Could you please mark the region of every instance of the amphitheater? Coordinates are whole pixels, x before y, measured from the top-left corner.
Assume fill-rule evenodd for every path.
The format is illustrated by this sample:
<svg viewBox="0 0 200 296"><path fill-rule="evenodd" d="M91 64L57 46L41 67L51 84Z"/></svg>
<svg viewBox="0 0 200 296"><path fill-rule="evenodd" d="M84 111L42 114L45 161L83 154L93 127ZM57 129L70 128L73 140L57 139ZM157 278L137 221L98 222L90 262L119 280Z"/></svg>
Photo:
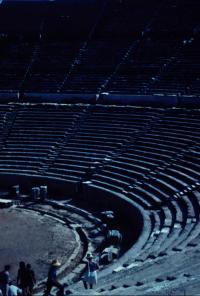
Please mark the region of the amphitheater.
<svg viewBox="0 0 200 296"><path fill-rule="evenodd" d="M33 295L43 295L49 264L57 257L62 263L59 273L59 279L65 286L65 295L200 295L200 127L200 3L196 0L90 0L20 1L4 0L0 5L0 223L0 269L8 262L12 266L11 274L16 277L18 262L22 260L31 263L37 275L37 283ZM88 251L92 253L100 265L97 285L91 290L85 290L81 279ZM56 290L52 290L52 295L56 295Z"/></svg>

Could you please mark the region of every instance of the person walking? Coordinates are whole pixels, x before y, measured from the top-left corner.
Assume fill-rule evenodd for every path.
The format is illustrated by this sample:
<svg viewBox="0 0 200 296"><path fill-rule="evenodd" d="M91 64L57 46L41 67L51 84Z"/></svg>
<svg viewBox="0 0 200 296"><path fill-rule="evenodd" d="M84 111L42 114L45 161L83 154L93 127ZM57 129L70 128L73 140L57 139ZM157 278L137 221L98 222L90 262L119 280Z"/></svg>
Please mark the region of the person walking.
<svg viewBox="0 0 200 296"><path fill-rule="evenodd" d="M83 282L85 289L88 289L88 283L91 290L96 283L97 285L97 270L99 269L99 265L93 260L93 255L89 253L86 258L87 258L88 261L86 265L83 277Z"/></svg>
<svg viewBox="0 0 200 296"><path fill-rule="evenodd" d="M46 285L46 290L44 294L46 296L48 296L50 294L52 287L57 287L59 290L59 294L60 296L64 295L64 286L58 281L57 277L57 273L58 269L61 265L61 263L56 259L57 260L53 260L49 269L47 282Z"/></svg>

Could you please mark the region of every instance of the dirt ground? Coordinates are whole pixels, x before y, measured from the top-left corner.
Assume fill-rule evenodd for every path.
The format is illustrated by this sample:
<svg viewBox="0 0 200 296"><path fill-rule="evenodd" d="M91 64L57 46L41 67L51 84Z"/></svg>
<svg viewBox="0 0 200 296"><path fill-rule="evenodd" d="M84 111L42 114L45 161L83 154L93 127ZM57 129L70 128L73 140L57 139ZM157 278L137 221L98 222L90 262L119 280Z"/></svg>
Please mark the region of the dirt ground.
<svg viewBox="0 0 200 296"><path fill-rule="evenodd" d="M36 274L37 280L43 280L47 275L50 262L57 257L63 265L64 264L77 246L74 234L71 229L55 220L50 217L36 213L37 212L28 211L16 208L11 208L9 209L0 209L0 270L2 270L5 264L10 264L12 269L11 270L12 279L15 280L16 278L19 261L24 261L31 264Z"/></svg>

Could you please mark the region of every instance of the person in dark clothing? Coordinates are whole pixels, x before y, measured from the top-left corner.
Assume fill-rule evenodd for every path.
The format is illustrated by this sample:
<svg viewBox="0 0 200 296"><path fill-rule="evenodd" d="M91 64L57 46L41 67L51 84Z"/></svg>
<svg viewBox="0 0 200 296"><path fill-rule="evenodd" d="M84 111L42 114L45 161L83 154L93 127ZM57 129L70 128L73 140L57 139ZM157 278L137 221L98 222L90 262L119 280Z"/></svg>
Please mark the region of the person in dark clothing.
<svg viewBox="0 0 200 296"><path fill-rule="evenodd" d="M26 287L27 285L26 290L28 291L26 291L28 296L31 296L33 292L33 288L36 282L35 274L30 264L27 264L26 269Z"/></svg>
<svg viewBox="0 0 200 296"><path fill-rule="evenodd" d="M21 261L19 264L19 267L17 277L17 282L18 288L19 286L22 290L22 295L25 296L27 295L27 271L25 262Z"/></svg>
<svg viewBox="0 0 200 296"><path fill-rule="evenodd" d="M57 287L59 290L59 294L60 296L64 295L64 287L57 279L57 271L61 264L58 260L53 260L51 265L49 269L47 282L46 285L46 290L44 294L46 296L48 296L50 294L52 287Z"/></svg>

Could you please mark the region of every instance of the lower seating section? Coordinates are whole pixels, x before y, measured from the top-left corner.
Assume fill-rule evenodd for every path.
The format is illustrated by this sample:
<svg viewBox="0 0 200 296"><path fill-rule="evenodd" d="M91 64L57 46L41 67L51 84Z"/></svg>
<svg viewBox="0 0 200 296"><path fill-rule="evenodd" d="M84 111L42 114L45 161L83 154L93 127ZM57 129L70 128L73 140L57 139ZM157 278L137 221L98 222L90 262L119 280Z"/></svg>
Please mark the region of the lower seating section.
<svg viewBox="0 0 200 296"><path fill-rule="evenodd" d="M152 119L155 112L147 111L144 118L139 110L133 114L130 113L131 109L127 108L120 109L116 108L96 107L86 109L83 120L66 140L63 144L61 152L49 168L47 174L67 174L68 169L70 174L79 176L85 180L90 179L93 172L100 169L102 164L114 154L123 149L136 133L143 129Z"/></svg>
<svg viewBox="0 0 200 296"><path fill-rule="evenodd" d="M170 108L162 109L139 107L128 107L93 105L39 104L14 104L0 105L0 125L2 133L0 151L0 173L5 178L10 175L32 177L33 179L39 177L51 181L66 183L66 188L72 188L82 197L118 210L130 214L132 208L137 208L144 220L140 222L141 234L135 243L122 258L107 270L100 272L100 283L96 293L102 294L116 289L122 292L126 289L140 293L153 289L152 282L169 281L173 278L178 281L187 271L187 258L184 253L193 254L189 257L195 262L195 257L193 251L197 250L200 240L200 181L199 177L200 167L200 110ZM142 274L145 270L145 280L140 281L137 275L131 280L132 275L136 273ZM177 268L172 269L171 265L167 267L167 262L172 262L176 258ZM163 266L155 274L151 272L155 266ZM80 284L72 286L75 292L80 290ZM127 279L118 283L118 279L125 275ZM177 275L170 274L171 269Z"/></svg>
<svg viewBox="0 0 200 296"><path fill-rule="evenodd" d="M59 146L67 135L75 125L82 111L80 107L67 107L63 110L62 106L57 107L45 106L29 106L23 105L25 106L16 106L15 111L13 111L12 125L2 148L0 156L0 172L22 172L35 174L39 172L42 168L53 156L56 153Z"/></svg>
<svg viewBox="0 0 200 296"><path fill-rule="evenodd" d="M161 262L150 261L142 266L137 264L130 266L129 265L119 272L113 273L111 277L107 275L101 278L98 285L97 292L100 295L123 295L156 295L156 293L166 295L171 291L175 291L175 295L185 295L182 293L192 290L198 292L199 282L196 272L199 270L199 265L195 258L195 254L190 254L188 251L184 254L180 253L176 253L171 256L171 259L166 260L160 259ZM77 291L77 296L80 291L80 287L74 287ZM195 281L197 285L195 288ZM193 286L192 283L192 278L193 280Z"/></svg>
<svg viewBox="0 0 200 296"><path fill-rule="evenodd" d="M200 120L199 111L179 109L159 109L136 107L120 107L83 105L25 104L12 104L6 106L2 105L0 111L2 115L2 145L0 157L0 171L16 169L29 170L33 172L68 176L90 181L121 192L126 191L135 194L135 198L142 199L146 195L156 206L160 202L167 202L168 198L181 192L198 181L199 167L199 140Z"/></svg>
<svg viewBox="0 0 200 296"><path fill-rule="evenodd" d="M183 290L187 290L189 277L193 278L194 282L198 281L197 273L199 269L199 263L197 263L196 258L199 246L200 238L199 217L200 183L196 182L192 191L189 190L179 197L175 198L171 197L167 204L161 205L156 209L150 201L146 201L144 196L144 201L153 207L147 211L145 207L139 206L140 210L143 214L144 220L149 215L148 223L149 227L146 229L144 225L141 237L143 241L140 245L139 251L137 243L129 250L127 256L121 257L119 263L115 262L109 269L102 269L99 274L99 281L95 292L99 295L134 295L154 295L155 291L163 292L165 296L174 286ZM87 183L85 186L85 192L91 200L95 193L96 199L107 196L107 192L116 196L116 201L120 198L114 190L109 190L92 183ZM79 295L82 290L82 284L76 283L69 288L75 295ZM163 291L163 285L165 286L166 294ZM124 210L121 204L121 210Z"/></svg>
<svg viewBox="0 0 200 296"><path fill-rule="evenodd" d="M199 180L199 141L200 117L198 111L179 109L163 109L143 108L78 105L19 105L2 106L2 145L0 157L0 171L30 171L30 173L44 174L76 179L85 181L89 180L94 184L120 192L127 192L129 196L143 205L146 199L146 208L168 202L171 197L175 197Z"/></svg>
<svg viewBox="0 0 200 296"><path fill-rule="evenodd" d="M116 186L116 189L120 191L126 190L134 193L138 199L141 194L141 201L144 195L148 195L150 199L155 198L155 204L158 202L156 196L160 197L161 201L166 201L167 198L183 190L198 180L198 159L192 158L188 162L188 157L193 154L197 150L199 139L197 132L200 124L198 117L193 114L190 120L188 121L189 114L192 114L192 111L188 111L184 114L180 111L175 111L171 110L159 115L157 119L151 121L151 126L141 133L137 133L133 139L127 143L126 148L113 158L105 161L102 171L97 174L93 175L93 182L97 183L101 183L105 186ZM188 168L183 165L186 160L188 163Z"/></svg>
<svg viewBox="0 0 200 296"><path fill-rule="evenodd" d="M9 121L12 120L13 114L13 107L8 105L2 105L4 104L0 105L0 134L1 132L0 141L0 150L3 147L9 131L11 126L10 125Z"/></svg>

